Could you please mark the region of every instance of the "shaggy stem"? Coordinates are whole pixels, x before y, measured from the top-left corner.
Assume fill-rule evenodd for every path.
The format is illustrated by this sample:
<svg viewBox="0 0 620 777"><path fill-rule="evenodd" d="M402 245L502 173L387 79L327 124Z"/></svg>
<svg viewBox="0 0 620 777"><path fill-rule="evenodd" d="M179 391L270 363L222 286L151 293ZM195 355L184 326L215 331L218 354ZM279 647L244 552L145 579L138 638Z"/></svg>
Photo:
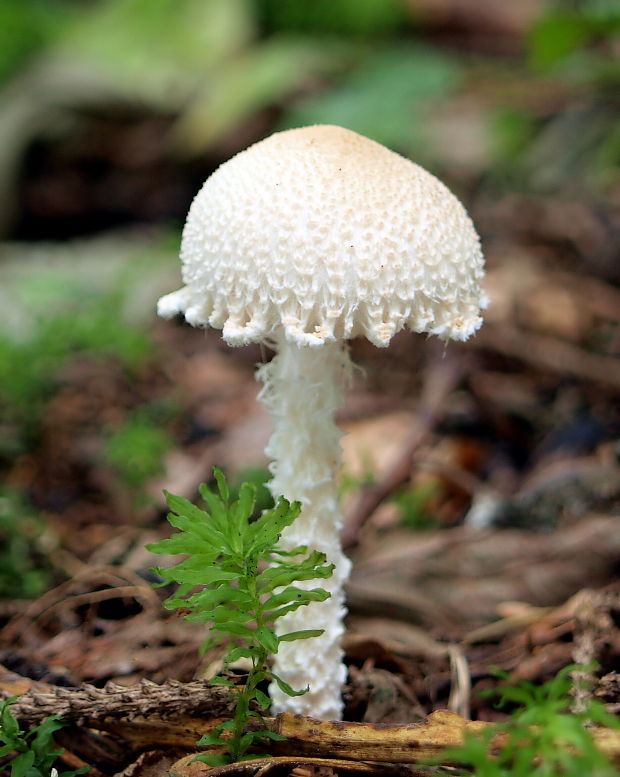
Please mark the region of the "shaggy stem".
<svg viewBox="0 0 620 777"><path fill-rule="evenodd" d="M310 693L292 699L272 684L270 691L275 712L289 711L326 719L340 719L342 715L341 689L346 674L340 645L345 612L343 586L349 575L351 564L342 552L340 537L342 518L339 508L336 477L341 457L340 441L341 433L334 421L334 415L341 402L343 385L352 370L348 352L341 343L325 344L319 347L301 347L283 340L279 341L277 354L271 362L260 369L259 378L265 384L259 396L273 414L275 430L265 451L272 459L271 469L273 478L269 486L274 497L282 496L302 502L302 512L295 522L282 533L280 546L288 550L303 544L325 553L329 562L335 564L335 573L323 585L332 595L327 601L310 605L283 617L277 623L277 634L304 629L324 629L326 633L306 644L282 643L275 659L274 671L297 690L310 685Z"/></svg>

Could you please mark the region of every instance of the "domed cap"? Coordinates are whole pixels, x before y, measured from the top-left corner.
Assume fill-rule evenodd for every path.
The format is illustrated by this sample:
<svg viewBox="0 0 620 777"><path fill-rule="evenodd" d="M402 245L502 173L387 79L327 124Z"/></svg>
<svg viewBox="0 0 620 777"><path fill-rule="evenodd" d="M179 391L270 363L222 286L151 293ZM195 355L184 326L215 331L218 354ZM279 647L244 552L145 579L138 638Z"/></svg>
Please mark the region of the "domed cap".
<svg viewBox="0 0 620 777"><path fill-rule="evenodd" d="M182 312L191 325L223 328L223 337L231 346L272 340L283 332L287 340L303 345L318 345L341 338L364 335L376 345L387 346L392 336L404 327L463 341L481 325L480 309L487 303L479 284L484 273L479 238L463 206L438 179L408 160L357 133L335 126L313 126L277 133L237 154L209 177L192 204L183 233L181 254L185 287L160 299L158 313L167 318Z"/></svg>

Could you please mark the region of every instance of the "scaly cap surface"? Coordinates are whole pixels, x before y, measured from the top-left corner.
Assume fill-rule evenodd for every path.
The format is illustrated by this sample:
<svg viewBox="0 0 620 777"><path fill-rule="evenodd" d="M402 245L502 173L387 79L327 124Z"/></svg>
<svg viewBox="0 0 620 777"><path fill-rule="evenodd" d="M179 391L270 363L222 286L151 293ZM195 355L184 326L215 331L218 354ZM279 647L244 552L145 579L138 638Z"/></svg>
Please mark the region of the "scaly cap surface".
<svg viewBox="0 0 620 777"><path fill-rule="evenodd" d="M363 136L341 127L316 125L277 133L237 154L209 177L193 202L184 229L181 252L185 287L160 299L158 313L167 318L182 312L190 324L223 329L223 337L231 346L272 340L280 329L288 341L311 346L363 334L377 346L387 346L392 336L403 327L463 341L481 325L480 311L487 302L480 285L483 274L483 259L477 234L463 206L440 181L419 166Z"/></svg>

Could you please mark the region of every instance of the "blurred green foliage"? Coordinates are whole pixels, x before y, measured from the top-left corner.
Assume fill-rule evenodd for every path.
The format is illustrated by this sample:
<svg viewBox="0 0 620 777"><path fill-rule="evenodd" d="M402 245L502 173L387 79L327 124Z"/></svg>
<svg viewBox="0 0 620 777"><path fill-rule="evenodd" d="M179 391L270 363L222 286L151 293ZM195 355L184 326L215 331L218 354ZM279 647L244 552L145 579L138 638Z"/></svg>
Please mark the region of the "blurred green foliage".
<svg viewBox="0 0 620 777"><path fill-rule="evenodd" d="M504 174L510 174L521 155L526 151L536 135L539 123L536 118L527 107L518 108L513 106L506 105L498 107L491 113L489 121L494 144L494 177L496 181Z"/></svg>
<svg viewBox="0 0 620 777"><path fill-rule="evenodd" d="M455 90L460 82L461 70L455 58L437 50L417 45L392 45L372 50L366 55L350 73L330 88L301 100L287 112L285 120L286 126L297 126L318 123L338 124L355 130L393 148L408 152L420 144L424 137L424 114L428 100L444 98Z"/></svg>
<svg viewBox="0 0 620 777"><path fill-rule="evenodd" d="M559 3L541 15L529 32L528 39L529 64L535 70L545 71L567 65L574 56L583 53L584 48L597 44L602 48L601 53L611 67L616 60L613 70L620 77L620 64L609 50L605 51L605 46L620 35L620 4L615 0L586 0L582 2L573 4ZM585 76L598 74L594 68L600 63L598 59L588 59L591 72L586 68ZM579 61L580 67L585 62L580 56Z"/></svg>
<svg viewBox="0 0 620 777"><path fill-rule="evenodd" d="M43 71L56 72L48 64L63 63L58 78L67 80L44 90L45 98L68 91L60 101L85 106L117 100L172 116L172 125L163 145L174 158L200 157L219 146L229 152L231 136L254 137L264 129L323 123L340 124L370 137L445 173L465 170L472 180L487 178L492 185L552 191L568 186L609 187L620 171L618 119L620 4L617 0L558 0L545 5L524 35L516 30L504 56L489 58L483 45L444 38L433 24L416 15L415 4L399 0L95 0L5 0L0 7L0 81L8 79L40 54ZM593 126L583 147L580 122L571 113L576 103L586 106L585 123ZM470 141L474 151L465 165L445 146L463 135L462 161ZM458 113L459 97L468 110L479 111L473 122ZM473 20L455 20L467 32Z"/></svg>
<svg viewBox="0 0 620 777"><path fill-rule="evenodd" d="M430 484L422 486L403 488L396 491L389 500L396 505L399 512L401 524L406 528L416 531L438 528L439 523L433 512L433 499L436 495L436 487Z"/></svg>
<svg viewBox="0 0 620 777"><path fill-rule="evenodd" d="M467 61L444 48L422 46L405 3L398 0L174 0L102 0L85 4L63 0L5 0L0 16L0 44L0 79L9 75L37 51L47 51L98 74L118 94L175 113L179 117L171 138L185 154L200 154L265 109L280 107L280 128L324 122L342 124L410 155L423 156L438 151L426 142L433 126L426 121L429 108L455 94L466 83ZM533 24L527 36L523 74L525 78L561 77L575 84L618 85L620 66L611 54L612 42L620 32L620 4L614 0L584 0L572 4L558 3L545 10ZM497 162L503 170L517 164L542 125L529 107L513 102L503 104L501 98L488 109ZM617 141L604 137L601 159L614 165Z"/></svg>
<svg viewBox="0 0 620 777"><path fill-rule="evenodd" d="M570 54L576 50L588 40L588 30L583 17L572 11L563 10L557 10L544 15L533 28L529 36L529 57L531 66L536 69L548 69L562 61Z"/></svg>
<svg viewBox="0 0 620 777"><path fill-rule="evenodd" d="M248 45L255 34L251 0L124 0L102 0L92 4L66 29L62 48L65 53L98 69L104 76L122 78L117 85L120 91L150 100L163 101L163 108L178 95L183 99L209 74L211 68Z"/></svg>
<svg viewBox="0 0 620 777"><path fill-rule="evenodd" d="M168 412L158 404L152 403L140 407L133 412L120 427L109 434L104 447L102 458L105 464L113 470L122 489L126 491L133 506L138 507L144 506L149 500L145 490L146 483L164 472L164 456L172 446L173 440L162 424Z"/></svg>
<svg viewBox="0 0 620 777"><path fill-rule="evenodd" d="M404 4L398 0L312 0L312 2L301 2L297 0L258 0L258 7L261 20L269 31L291 30L319 34L351 35L373 38L393 33L404 27L407 20Z"/></svg>
<svg viewBox="0 0 620 777"><path fill-rule="evenodd" d="M31 58L53 42L73 15L75 5L65 0L4 0L0 5L0 84Z"/></svg>
<svg viewBox="0 0 620 777"><path fill-rule="evenodd" d="M265 109L283 103L307 81L332 75L339 67L339 63L346 59L347 47L333 41L324 42L319 47L313 39L278 36L220 63L215 77L206 80L196 92L179 119L176 128L177 141L185 153L200 154L224 137L232 128L241 126Z"/></svg>
<svg viewBox="0 0 620 777"><path fill-rule="evenodd" d="M0 491L0 599L19 598L34 598L50 586L53 576L52 570L46 561L46 531L44 522L27 506L25 501L17 491L2 487Z"/></svg>
<svg viewBox="0 0 620 777"><path fill-rule="evenodd" d="M526 57L512 78L520 78L529 88L520 90L521 97L515 101L513 92L510 102L498 99L489 112L489 121L494 147L493 165L489 171L489 178L496 184L547 193L578 189L602 192L620 177L620 134L618 130L620 106L620 60L616 54L620 41L620 4L615 0L582 0L571 4L557 2L546 9L531 26L526 37Z"/></svg>
<svg viewBox="0 0 620 777"><path fill-rule="evenodd" d="M28 292L31 300L52 297L55 284L64 285L63 303L59 309L52 305L48 313L42 305L35 314L30 331L21 340L0 332L0 455L9 457L31 447L37 439L42 415L46 404L62 383L62 370L77 355L95 359L110 359L118 361L127 370L134 371L140 368L152 354L152 345L145 332L127 323L123 312L125 291L121 289L100 295L92 294L72 297L67 294L67 279L53 274L43 274L28 280Z"/></svg>
<svg viewBox="0 0 620 777"><path fill-rule="evenodd" d="M136 386L146 377L156 355L153 341L148 331L153 315L153 299L157 297L157 289L145 284L145 272L157 270L162 255L167 257L177 246L168 245L166 240L163 248L153 244L146 252L141 242L138 247L114 240L91 250L90 262L81 262L81 247L77 252L76 270L72 273L66 260L74 253L68 248L42 267L40 263L31 268L16 269L5 274L17 304L9 307L10 297L3 298L5 332L0 333L0 458L8 464L25 452L39 455L43 423L49 415L48 405L65 385L88 386L79 376L90 377L93 363L104 363L118 378L120 407L125 407L124 388ZM107 468L110 498L121 507L142 508L153 500L146 493L146 482L162 472L164 455L173 443L168 431L180 412L173 398L150 392L150 400L146 403L139 387L133 394L132 406L122 424L113 427L109 421L100 422L95 409L89 422L99 428L90 466ZM115 266L110 256L118 258Z"/></svg>
<svg viewBox="0 0 620 777"><path fill-rule="evenodd" d="M341 124L409 153L424 140L424 102L448 95L459 84L459 69L456 59L443 52L396 39L396 35L407 30L409 15L402 0L315 0L307 3L294 0L101 0L84 5L69 5L53 35L42 31L38 43L40 53L69 64L98 80L102 101L113 95L177 115L170 142L185 154L199 155L265 109L279 107L284 115L282 126L328 122ZM37 6L36 0L12 1L12 16L26 24L27 10ZM91 84L88 93L77 99L92 100L96 95ZM368 42L381 38L381 49L375 50Z"/></svg>
<svg viewBox="0 0 620 777"><path fill-rule="evenodd" d="M361 474L354 474L350 472L344 471L340 474L339 483L339 494L340 500L344 500L351 495L366 488L371 487L376 484L375 466L370 456L363 456L363 469Z"/></svg>

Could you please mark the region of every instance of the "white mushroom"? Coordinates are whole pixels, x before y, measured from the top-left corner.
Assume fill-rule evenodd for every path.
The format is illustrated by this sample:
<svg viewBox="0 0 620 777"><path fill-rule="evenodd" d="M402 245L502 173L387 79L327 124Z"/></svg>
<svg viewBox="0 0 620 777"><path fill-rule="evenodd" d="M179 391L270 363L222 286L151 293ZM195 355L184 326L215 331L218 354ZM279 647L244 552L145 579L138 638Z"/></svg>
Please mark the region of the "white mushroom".
<svg viewBox="0 0 620 777"><path fill-rule="evenodd" d="M340 644L345 613L343 587L351 566L342 552L339 535L342 524L335 477L340 461L339 431L333 420L350 367L345 339L364 335L377 346L387 346L395 333L404 328L465 341L481 324L480 310L487 304L480 285L484 270L479 238L464 208L441 182L420 167L363 136L337 126L313 126L276 133L228 160L208 179L191 206L182 239L183 288L160 299L158 313L166 318L182 312L191 325L217 327L231 346L259 342L274 346L278 354L257 373L264 384L260 396L274 416L275 430L266 450L272 459L271 492L303 503L302 515L281 539L287 548L303 543L326 553L337 569L332 579L323 582L332 598L301 609L278 622L282 633L303 628L325 628L324 636L299 643L282 643L274 670L294 687L311 686L308 695L291 698L271 688L275 711L287 710L335 720L342 715L341 687L345 677Z"/></svg>

